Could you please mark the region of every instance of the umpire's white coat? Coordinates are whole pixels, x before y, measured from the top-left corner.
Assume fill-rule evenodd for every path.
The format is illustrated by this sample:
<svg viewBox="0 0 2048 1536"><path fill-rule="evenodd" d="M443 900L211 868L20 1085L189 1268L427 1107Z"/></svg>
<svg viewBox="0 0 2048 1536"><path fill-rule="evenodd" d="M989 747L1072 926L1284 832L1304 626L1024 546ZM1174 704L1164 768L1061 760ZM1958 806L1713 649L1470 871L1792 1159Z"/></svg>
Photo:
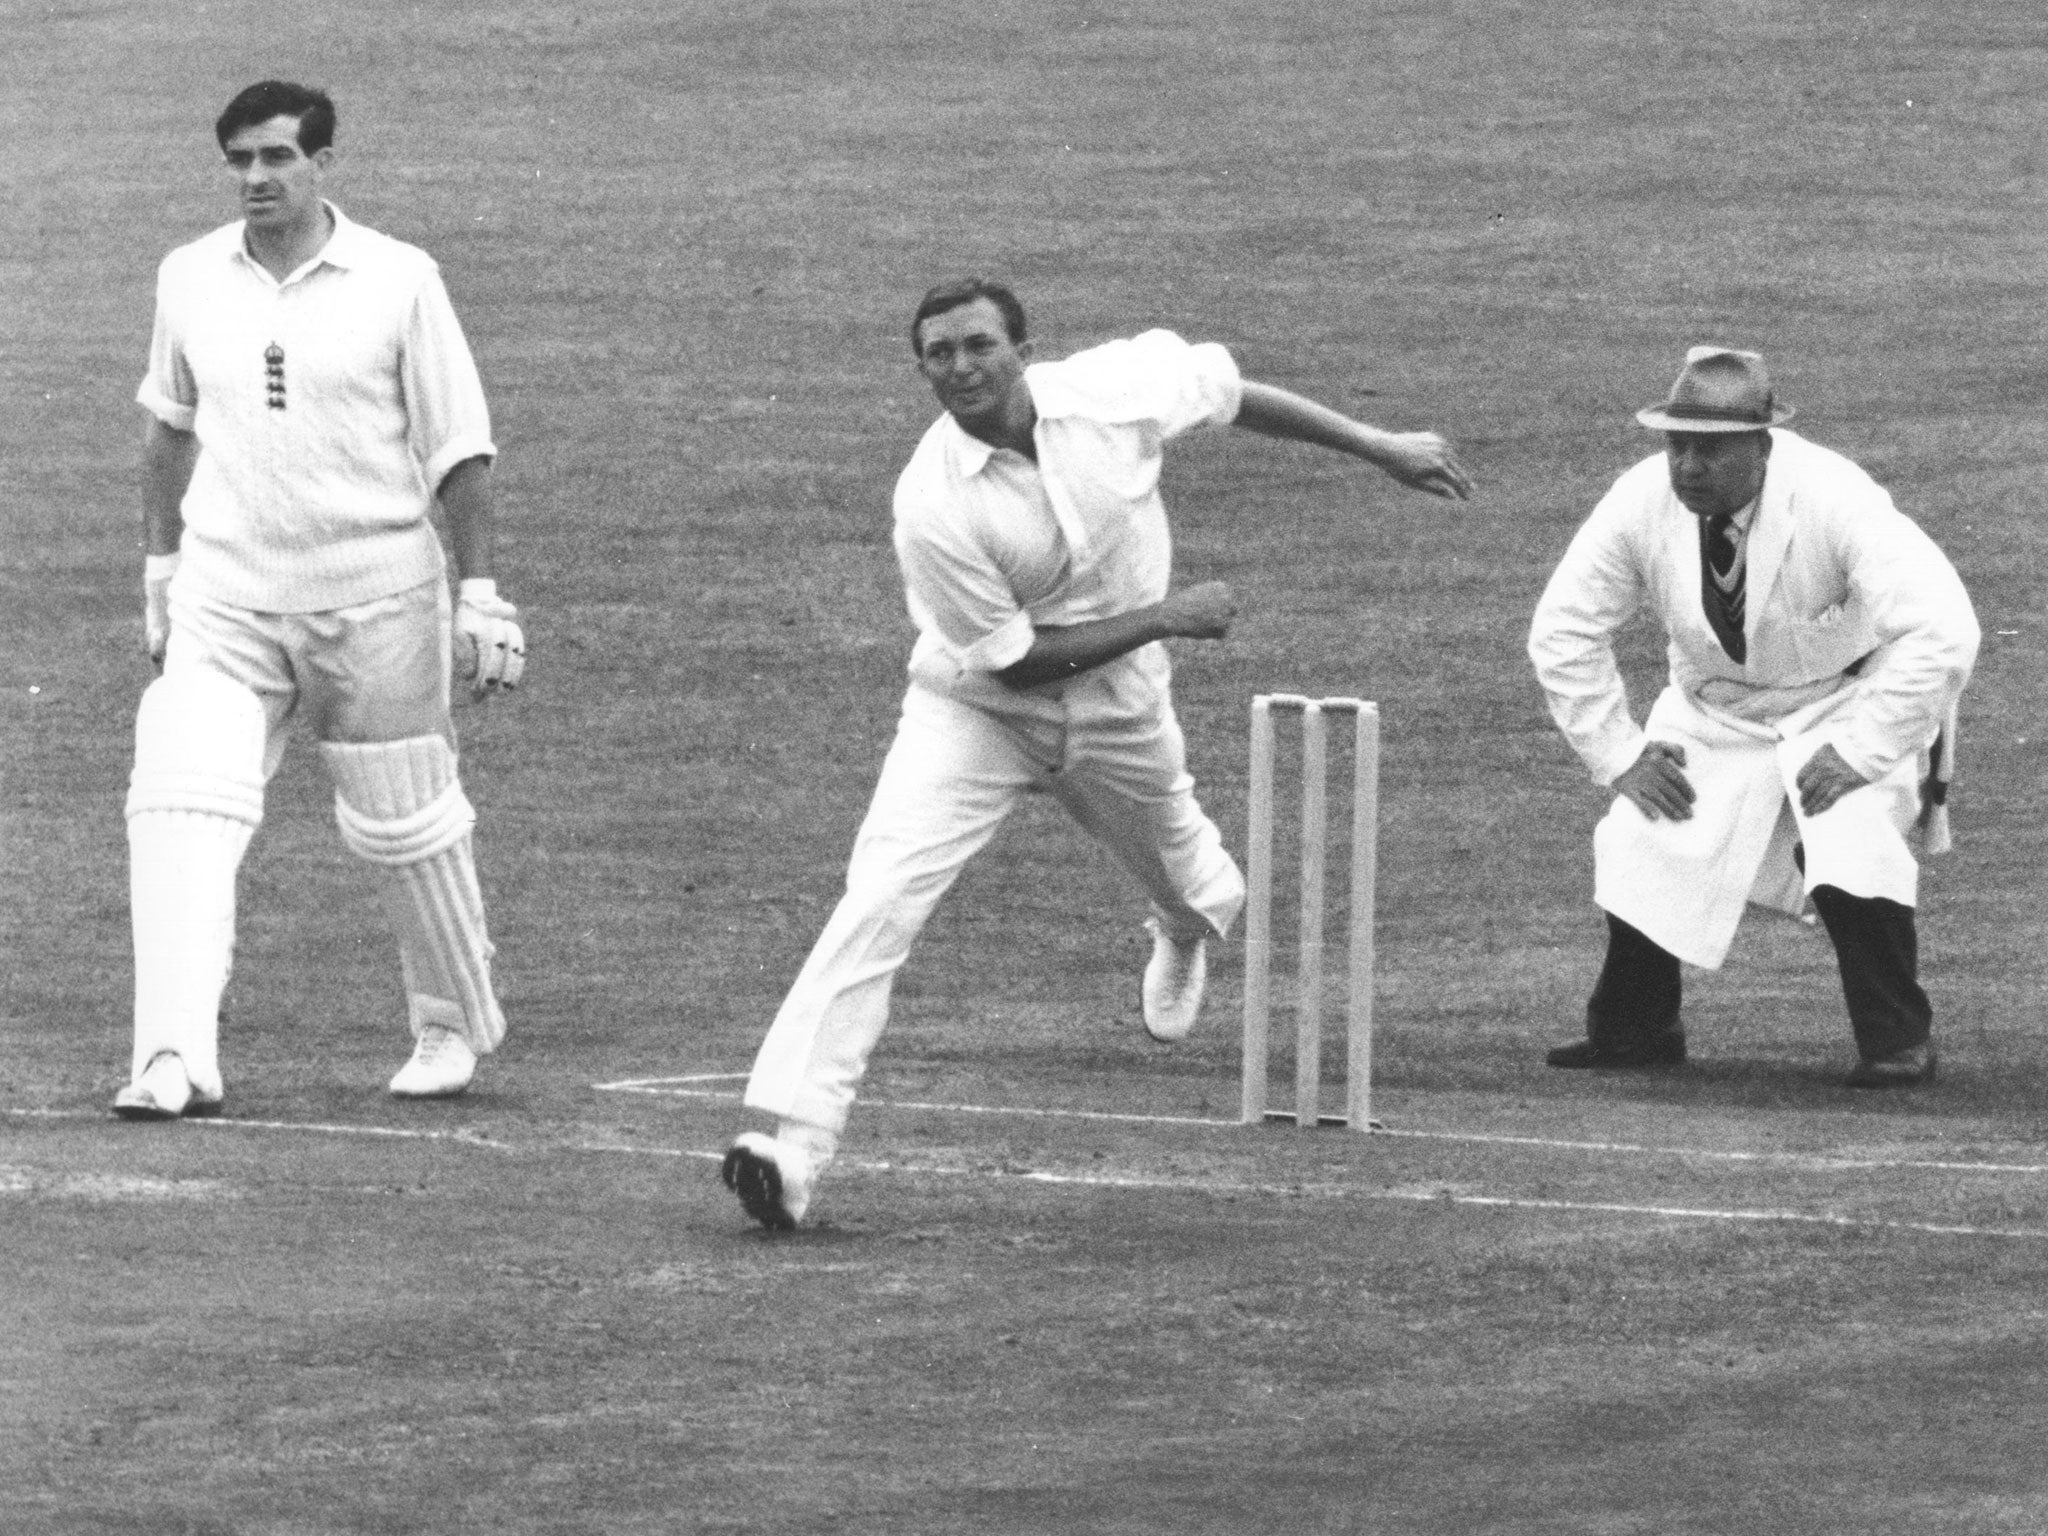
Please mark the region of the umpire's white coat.
<svg viewBox="0 0 2048 1536"><path fill-rule="evenodd" d="M1854 462L1779 428L1747 545L1746 663L1735 663L1719 645L1702 608L1698 521L1674 495L1661 452L1623 474L1576 535L1538 603L1528 647L1554 719L1599 784L1612 783L1652 738L1681 744L1697 798L1690 821L1651 821L1620 796L1596 832L1596 902L1687 962L1712 969L1724 958L1747 900L1798 911L1806 891L1819 884L1914 905L1918 867L1904 835L1919 822L1921 761L1970 676L1980 630L1960 579L1940 550ZM1634 723L1610 642L1616 630L1645 610L1666 630L1669 680L1643 727ZM1824 743L1872 782L1815 819L1798 812L1795 775ZM1791 859L1794 843L1804 843L1804 880Z"/></svg>

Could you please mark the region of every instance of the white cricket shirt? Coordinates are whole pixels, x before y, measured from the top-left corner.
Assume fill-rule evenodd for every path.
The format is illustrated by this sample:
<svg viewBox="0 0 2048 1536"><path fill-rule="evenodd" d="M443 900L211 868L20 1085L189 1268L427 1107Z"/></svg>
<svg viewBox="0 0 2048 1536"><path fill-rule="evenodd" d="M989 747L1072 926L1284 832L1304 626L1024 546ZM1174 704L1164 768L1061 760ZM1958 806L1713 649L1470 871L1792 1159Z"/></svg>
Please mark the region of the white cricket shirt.
<svg viewBox="0 0 2048 1536"><path fill-rule="evenodd" d="M185 523L177 582L186 589L234 605L269 612L321 612L385 596L444 574L445 558L428 514L435 490L455 464L495 452L482 384L434 261L421 250L349 221L330 204L335 230L320 254L279 282L248 254L240 221L173 251L160 266L149 368L137 401L167 426L195 433L201 449L182 508Z"/></svg>
<svg viewBox="0 0 2048 1536"><path fill-rule="evenodd" d="M1158 486L1164 443L1196 426L1229 424L1241 408L1242 380L1228 350L1215 343L1191 345L1170 331L1153 330L1025 370L1036 412L1037 464L1012 451L992 448L943 415L925 434L896 486L894 541L918 638L910 666L920 677L962 679L1007 668L1028 653L1038 625L1065 626L1119 615L1163 600L1170 584L1172 541Z"/></svg>

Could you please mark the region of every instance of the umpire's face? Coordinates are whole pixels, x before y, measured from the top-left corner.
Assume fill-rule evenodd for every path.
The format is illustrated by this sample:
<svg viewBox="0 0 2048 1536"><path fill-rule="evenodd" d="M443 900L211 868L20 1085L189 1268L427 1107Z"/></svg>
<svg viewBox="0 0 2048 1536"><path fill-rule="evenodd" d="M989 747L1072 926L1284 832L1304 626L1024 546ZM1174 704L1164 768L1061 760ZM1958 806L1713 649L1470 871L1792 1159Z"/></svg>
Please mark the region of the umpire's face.
<svg viewBox="0 0 2048 1536"><path fill-rule="evenodd" d="M1022 376L1030 354L1030 342L1011 342L1001 312L990 299L979 298L923 320L919 334L918 366L943 407L968 431L983 435L999 426L1014 391L1022 387Z"/></svg>
<svg viewBox="0 0 2048 1536"><path fill-rule="evenodd" d="M1672 487L1679 501L1695 516L1706 518L1737 513L1760 493L1772 444L1768 431L1715 433L1666 433L1666 451Z"/></svg>

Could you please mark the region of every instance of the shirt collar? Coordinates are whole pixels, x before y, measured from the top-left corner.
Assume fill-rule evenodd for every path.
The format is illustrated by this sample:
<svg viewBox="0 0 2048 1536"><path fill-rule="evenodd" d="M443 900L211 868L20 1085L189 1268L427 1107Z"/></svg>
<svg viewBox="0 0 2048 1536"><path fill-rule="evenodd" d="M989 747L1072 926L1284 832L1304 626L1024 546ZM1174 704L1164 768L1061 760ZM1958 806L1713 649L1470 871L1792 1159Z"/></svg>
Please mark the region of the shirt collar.
<svg viewBox="0 0 2048 1536"><path fill-rule="evenodd" d="M1747 535L1755 521L1762 498L1760 494L1735 512L1728 515L1726 524L1732 536L1739 540ZM1680 504L1679 510L1686 510L1703 528L1715 522L1717 518L1703 518L1691 513Z"/></svg>
<svg viewBox="0 0 2048 1536"><path fill-rule="evenodd" d="M972 478L984 469L997 452L997 448L966 430L950 413L946 413L945 419L953 434L956 467L963 478ZM1025 373L1027 387L1039 365L1033 365ZM1038 407L1038 396L1035 388L1032 392L1035 412ZM1043 415L1039 411L1037 419L1042 421Z"/></svg>
<svg viewBox="0 0 2048 1536"><path fill-rule="evenodd" d="M946 418L954 439L954 454L959 471L964 478L972 478L985 468L995 451L992 445L966 431L949 413Z"/></svg>
<svg viewBox="0 0 2048 1536"><path fill-rule="evenodd" d="M971 479L983 471L998 452L997 447L967 431L948 413L944 418L953 438L952 452L955 468L963 479ZM1022 459L1020 455L1012 453L1010 457Z"/></svg>
<svg viewBox="0 0 2048 1536"><path fill-rule="evenodd" d="M363 229L345 216L337 206L323 199L322 206L333 219L333 227L329 239L317 254L285 279L288 284L324 264L346 270L358 264L362 258ZM260 272L266 271L248 251L246 221L238 227L238 236L233 243L232 258Z"/></svg>

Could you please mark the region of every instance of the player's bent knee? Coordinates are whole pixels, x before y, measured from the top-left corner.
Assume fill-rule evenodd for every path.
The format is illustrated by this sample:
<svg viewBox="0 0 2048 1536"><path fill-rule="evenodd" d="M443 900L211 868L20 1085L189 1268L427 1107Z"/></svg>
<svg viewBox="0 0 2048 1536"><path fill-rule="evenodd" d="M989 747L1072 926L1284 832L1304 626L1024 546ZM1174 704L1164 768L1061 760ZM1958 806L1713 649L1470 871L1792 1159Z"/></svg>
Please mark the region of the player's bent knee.
<svg viewBox="0 0 2048 1536"><path fill-rule="evenodd" d="M439 734L383 743L322 743L320 748L336 787L336 818L345 842L356 854L378 864L401 866L428 861L462 840L474 825L475 813L458 780L455 753Z"/></svg>
<svg viewBox="0 0 2048 1536"><path fill-rule="evenodd" d="M126 805L128 818L154 811L202 812L255 826L262 820L265 777L263 766L268 723L261 699L247 687L205 670L185 670L161 676L146 688L137 712L135 760Z"/></svg>

